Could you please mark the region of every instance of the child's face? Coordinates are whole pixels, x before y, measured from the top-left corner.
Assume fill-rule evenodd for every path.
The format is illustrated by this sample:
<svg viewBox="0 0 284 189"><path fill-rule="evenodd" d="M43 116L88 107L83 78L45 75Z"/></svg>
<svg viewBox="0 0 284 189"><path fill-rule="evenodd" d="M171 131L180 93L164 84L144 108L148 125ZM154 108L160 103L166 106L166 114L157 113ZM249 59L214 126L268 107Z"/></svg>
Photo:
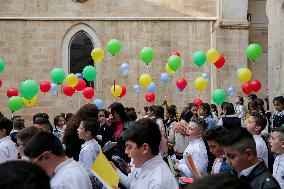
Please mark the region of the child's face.
<svg viewBox="0 0 284 189"><path fill-rule="evenodd" d="M269 144L271 148L271 150L273 153L282 154L284 151L284 141L280 141L279 132L274 131L273 133L272 131L272 136L270 140L269 139Z"/></svg>
<svg viewBox="0 0 284 189"><path fill-rule="evenodd" d="M206 111L200 107L198 110L198 114L199 116L203 116L206 115Z"/></svg>
<svg viewBox="0 0 284 189"><path fill-rule="evenodd" d="M79 128L77 130L77 134L78 132L79 139L81 139L85 140L87 135L87 131L86 133L85 128L83 125L83 122L81 122Z"/></svg>
<svg viewBox="0 0 284 189"><path fill-rule="evenodd" d="M223 149L216 141L212 140L208 140L207 142L210 149L210 151L215 157L220 158L223 154L224 156L224 152Z"/></svg>
<svg viewBox="0 0 284 189"><path fill-rule="evenodd" d="M275 109L279 112L281 112L284 108L284 104L281 103L277 101L276 101L274 102L273 102Z"/></svg>
<svg viewBox="0 0 284 189"><path fill-rule="evenodd" d="M235 99L235 103L238 104L240 104L240 100L239 97L236 97Z"/></svg>
<svg viewBox="0 0 284 189"><path fill-rule="evenodd" d="M102 123L106 122L106 120L105 113L101 111L100 111L98 115L98 116L100 123Z"/></svg>
<svg viewBox="0 0 284 189"><path fill-rule="evenodd" d="M195 106L194 105L191 109L191 112L194 114L192 115L197 115L198 108Z"/></svg>
<svg viewBox="0 0 284 189"><path fill-rule="evenodd" d="M198 138L201 137L202 133L201 129L197 126L197 123L191 122L189 122L186 133L187 133L188 137L189 140L193 140Z"/></svg>
<svg viewBox="0 0 284 189"><path fill-rule="evenodd" d="M252 116L250 116L247 122L246 127L248 131L252 134L256 134L259 133L260 129L259 125L258 127L257 125L254 117Z"/></svg>
<svg viewBox="0 0 284 189"><path fill-rule="evenodd" d="M136 168L142 167L144 163L143 158L147 150L145 150L145 146L143 146L148 144L143 144L142 146L138 148L137 144L132 141L128 140L125 144L126 145L125 152L128 156L128 157L133 159L133 164L134 164Z"/></svg>

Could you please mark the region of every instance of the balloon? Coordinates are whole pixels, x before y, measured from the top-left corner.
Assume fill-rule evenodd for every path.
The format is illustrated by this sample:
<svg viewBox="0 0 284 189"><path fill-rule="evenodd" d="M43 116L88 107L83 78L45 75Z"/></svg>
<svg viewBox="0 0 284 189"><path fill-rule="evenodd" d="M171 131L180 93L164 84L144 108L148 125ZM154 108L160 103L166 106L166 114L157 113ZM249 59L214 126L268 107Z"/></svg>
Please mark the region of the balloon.
<svg viewBox="0 0 284 189"><path fill-rule="evenodd" d="M65 77L65 73L63 69L61 68L54 68L51 72L51 79L52 79L54 83L59 84L60 84L64 81Z"/></svg>
<svg viewBox="0 0 284 189"><path fill-rule="evenodd" d="M215 63L219 57L219 53L217 49L213 48L210 48L206 53L207 61L211 63Z"/></svg>
<svg viewBox="0 0 284 189"><path fill-rule="evenodd" d="M210 79L211 78L209 73L203 73L202 76L206 81L209 81Z"/></svg>
<svg viewBox="0 0 284 189"><path fill-rule="evenodd" d="M88 65L90 66L87 66L84 68L82 74L83 72L83 77L88 81L92 81L96 78L97 72L95 67Z"/></svg>
<svg viewBox="0 0 284 189"><path fill-rule="evenodd" d="M92 103L96 105L98 109L102 109L103 107L103 100L101 99L96 99L93 101L94 102Z"/></svg>
<svg viewBox="0 0 284 189"><path fill-rule="evenodd" d="M226 99L227 96L225 91L223 90L225 89L215 89L212 94L212 99L215 103L219 105L223 103Z"/></svg>
<svg viewBox="0 0 284 189"><path fill-rule="evenodd" d="M165 68L167 73L170 75L174 74L176 72L174 71L172 69L171 70L168 64L166 64Z"/></svg>
<svg viewBox="0 0 284 189"><path fill-rule="evenodd" d="M164 84L168 83L168 82L170 78L168 74L166 73L162 73L160 77L162 81Z"/></svg>
<svg viewBox="0 0 284 189"><path fill-rule="evenodd" d="M121 63L120 69L120 73L124 76L125 76L129 73L130 69L130 67L127 63L123 63L122 65Z"/></svg>
<svg viewBox="0 0 284 189"><path fill-rule="evenodd" d="M140 58L147 66L154 58L154 52L152 48L150 47L144 47L140 52Z"/></svg>
<svg viewBox="0 0 284 189"><path fill-rule="evenodd" d="M84 78L82 74L83 73L76 73L76 74L78 78L79 79L83 79Z"/></svg>
<svg viewBox="0 0 284 189"><path fill-rule="evenodd" d="M254 80L250 81L251 86L252 84L252 89L254 92L258 92L261 88L261 82L258 80Z"/></svg>
<svg viewBox="0 0 284 189"><path fill-rule="evenodd" d="M224 56L220 56L214 64L217 68L219 68L223 67L225 63L225 59Z"/></svg>
<svg viewBox="0 0 284 189"><path fill-rule="evenodd" d="M187 85L187 81L183 78L179 78L176 82L176 86L182 91L186 86Z"/></svg>
<svg viewBox="0 0 284 189"><path fill-rule="evenodd" d="M83 91L81 90L85 89L86 85L86 82L82 79L78 79L78 81L77 85L73 88L77 91Z"/></svg>
<svg viewBox="0 0 284 189"><path fill-rule="evenodd" d="M246 82L242 84L242 91L246 94L248 95L249 94L253 91L253 87L252 86L249 82Z"/></svg>
<svg viewBox="0 0 284 189"><path fill-rule="evenodd" d="M18 90L15 88L9 88L7 91L7 97L10 98L13 96L18 96Z"/></svg>
<svg viewBox="0 0 284 189"><path fill-rule="evenodd" d="M193 61L195 65L199 66L199 67L203 65L204 65L204 64L206 61L206 56L204 52L202 51L199 51L195 52L192 58Z"/></svg>
<svg viewBox="0 0 284 189"><path fill-rule="evenodd" d="M22 95L25 99L30 100L36 95L39 89L39 87L38 83L33 80L26 80L22 82L20 86L20 91Z"/></svg>
<svg viewBox="0 0 284 189"><path fill-rule="evenodd" d="M74 88L77 84L78 82L78 77L74 74L72 73L67 75L65 80L67 85L70 87Z"/></svg>
<svg viewBox="0 0 284 189"><path fill-rule="evenodd" d="M261 57L262 55L262 47L258 44L250 44L246 49L246 54L248 58L252 61L254 61Z"/></svg>
<svg viewBox="0 0 284 189"><path fill-rule="evenodd" d="M235 91L235 87L231 86L227 88L227 92L226 90L228 96L232 96L233 95Z"/></svg>
<svg viewBox="0 0 284 189"><path fill-rule="evenodd" d="M195 99L193 103L197 106L199 107L203 102L200 98L196 98L198 99Z"/></svg>
<svg viewBox="0 0 284 189"><path fill-rule="evenodd" d="M0 88L2 85L2 80L0 80Z"/></svg>
<svg viewBox="0 0 284 189"><path fill-rule="evenodd" d="M252 75L252 72L247 68L243 68L239 71L238 76L239 80L243 82L247 82L251 79Z"/></svg>
<svg viewBox="0 0 284 189"><path fill-rule="evenodd" d="M148 84L147 91L149 92L153 92L151 93L155 92L156 88L156 87L155 83L152 82L149 86Z"/></svg>
<svg viewBox="0 0 284 189"><path fill-rule="evenodd" d="M91 56L93 60L97 63L101 62L104 58L104 53L103 49L99 48L94 48L91 53Z"/></svg>
<svg viewBox="0 0 284 189"><path fill-rule="evenodd" d="M0 73L4 71L5 67L4 61L1 59L0 60Z"/></svg>
<svg viewBox="0 0 284 189"><path fill-rule="evenodd" d="M145 95L145 98L147 102L152 103L155 99L155 94L150 92L149 92Z"/></svg>
<svg viewBox="0 0 284 189"><path fill-rule="evenodd" d="M139 79L140 85L144 88L145 88L149 85L151 84L152 80L151 76L148 74L142 74Z"/></svg>
<svg viewBox="0 0 284 189"><path fill-rule="evenodd" d="M112 95L116 97L119 97L122 91L122 87L118 85L114 85L116 86L112 85L111 90Z"/></svg>
<svg viewBox="0 0 284 189"><path fill-rule="evenodd" d="M17 96L15 96L11 97L8 101L8 106L12 113L13 112L14 112L21 109L23 106L23 102L21 97Z"/></svg>
<svg viewBox="0 0 284 189"><path fill-rule="evenodd" d="M180 69L181 64L181 60L179 56L173 55L175 56L170 56L168 60L168 65L171 70L176 71L179 67Z"/></svg>
<svg viewBox="0 0 284 189"><path fill-rule="evenodd" d="M175 55L180 57L181 56L179 52L175 51L173 51L170 53L170 57L171 56Z"/></svg>
<svg viewBox="0 0 284 189"><path fill-rule="evenodd" d="M44 81L40 83L40 88L41 92L45 93L49 91L51 87L50 83L48 81Z"/></svg>
<svg viewBox="0 0 284 189"><path fill-rule="evenodd" d="M57 93L58 89L58 85L54 83L52 83L51 86L49 93L50 92L54 97Z"/></svg>
<svg viewBox="0 0 284 189"><path fill-rule="evenodd" d="M124 95L125 97L126 92L126 88L125 85L120 84L120 85L122 89L122 91L120 95L119 96L121 99Z"/></svg>
<svg viewBox="0 0 284 189"><path fill-rule="evenodd" d="M182 93L182 89L181 91L178 87L176 87L176 91L179 93Z"/></svg>
<svg viewBox="0 0 284 189"><path fill-rule="evenodd" d="M95 93L94 88L90 87L85 87L87 88L83 89L83 94L86 99L90 99L93 98L93 97Z"/></svg>
<svg viewBox="0 0 284 189"><path fill-rule="evenodd" d="M139 85L135 84L133 87L133 91L136 93L139 93L141 89Z"/></svg>
<svg viewBox="0 0 284 189"><path fill-rule="evenodd" d="M108 43L107 46L107 50L110 54L114 56L118 54L120 52L121 46L121 42L119 40L115 39L111 39Z"/></svg>
<svg viewBox="0 0 284 189"><path fill-rule="evenodd" d="M30 107L34 106L37 102L37 97L35 96L30 100L28 100L23 97L22 98L23 103L28 107Z"/></svg>
<svg viewBox="0 0 284 189"><path fill-rule="evenodd" d="M205 90L205 89L207 85L207 81L202 77L199 77L195 79L194 84L195 88L200 91Z"/></svg>
<svg viewBox="0 0 284 189"><path fill-rule="evenodd" d="M75 90L69 86L65 85L63 88L63 91L65 95L70 97L74 94Z"/></svg>

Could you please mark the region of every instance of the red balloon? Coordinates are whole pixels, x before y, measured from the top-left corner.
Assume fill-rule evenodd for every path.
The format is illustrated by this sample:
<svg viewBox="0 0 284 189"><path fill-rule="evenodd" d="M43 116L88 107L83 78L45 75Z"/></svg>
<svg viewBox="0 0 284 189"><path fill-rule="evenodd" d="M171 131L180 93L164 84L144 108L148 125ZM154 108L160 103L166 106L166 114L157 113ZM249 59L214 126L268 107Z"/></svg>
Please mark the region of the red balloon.
<svg viewBox="0 0 284 189"><path fill-rule="evenodd" d="M200 98L196 98L198 99L195 99L193 103L197 106L199 107L203 102Z"/></svg>
<svg viewBox="0 0 284 189"><path fill-rule="evenodd" d="M176 86L182 91L186 86L187 85L187 81L183 78L179 78L176 82Z"/></svg>
<svg viewBox="0 0 284 189"><path fill-rule="evenodd" d="M77 91L83 91L81 90L85 89L86 85L86 82L82 79L78 79L78 81L77 85L73 88Z"/></svg>
<svg viewBox="0 0 284 189"><path fill-rule="evenodd" d="M219 68L223 67L225 63L225 59L224 56L220 56L216 61L214 64L217 68Z"/></svg>
<svg viewBox="0 0 284 189"><path fill-rule="evenodd" d="M74 94L75 90L72 88L66 85L63 87L63 91L65 95L70 97Z"/></svg>
<svg viewBox="0 0 284 189"><path fill-rule="evenodd" d="M94 89L91 87L85 87L87 88L83 89L83 94L86 99L89 99L93 98L93 97L95 93Z"/></svg>
<svg viewBox="0 0 284 189"><path fill-rule="evenodd" d="M50 83L46 81L44 81L40 83L40 88L41 92L45 93L49 91L51 87Z"/></svg>
<svg viewBox="0 0 284 189"><path fill-rule="evenodd" d="M155 94L150 92L149 92L145 95L145 98L147 102L152 103L155 99Z"/></svg>
<svg viewBox="0 0 284 189"><path fill-rule="evenodd" d="M124 96L126 93L126 87L125 86L121 84L120 87L121 85L122 90L121 94L119 96L120 98Z"/></svg>
<svg viewBox="0 0 284 189"><path fill-rule="evenodd" d="M12 96L18 96L18 90L15 88L9 88L7 91L7 95L10 99Z"/></svg>
<svg viewBox="0 0 284 189"><path fill-rule="evenodd" d="M170 55L171 56L175 55L180 57L180 53L176 51L172 51Z"/></svg>
<svg viewBox="0 0 284 189"><path fill-rule="evenodd" d="M242 91L246 94L247 94L247 95L251 93L253 89L251 84L248 82L244 83L243 83L242 87Z"/></svg>
<svg viewBox="0 0 284 189"><path fill-rule="evenodd" d="M2 85L2 80L0 80L0 88Z"/></svg>
<svg viewBox="0 0 284 189"><path fill-rule="evenodd" d="M258 80L254 80L250 81L251 86L252 84L252 89L254 92L258 92L261 88L261 82Z"/></svg>

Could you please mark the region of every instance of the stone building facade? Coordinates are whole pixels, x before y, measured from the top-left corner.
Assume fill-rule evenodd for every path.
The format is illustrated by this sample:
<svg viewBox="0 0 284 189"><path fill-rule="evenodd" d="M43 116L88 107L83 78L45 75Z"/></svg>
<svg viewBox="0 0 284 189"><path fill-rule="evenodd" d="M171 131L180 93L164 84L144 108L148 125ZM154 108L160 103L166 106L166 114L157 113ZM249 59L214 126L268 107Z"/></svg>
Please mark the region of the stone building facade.
<svg viewBox="0 0 284 189"><path fill-rule="evenodd" d="M157 85L155 104L161 104L164 98L172 104L176 104L180 110L189 102L199 97L206 102L211 102L211 92L216 88L236 87L236 95L242 94L240 89L241 83L237 80L236 68L249 66L253 71L253 78L260 79L263 85L259 95L263 97L270 81L267 74L274 74L267 71L268 59L267 22L262 23L260 28L258 24L266 18L265 11L259 14L259 6L264 10L266 1L248 0L180 0L174 1L162 0L88 0L82 3L70 0L50 0L46 1L38 0L16 0L6 1L2 0L0 10L0 56L6 63L5 72L0 74L3 85L0 89L0 110L6 115L11 115L7 107L8 98L6 94L7 88L18 87L23 80L32 79L38 82L45 81L50 81L50 71L56 67L63 67L67 73L70 69L70 42L77 32L84 31L90 38L94 47L99 47L106 49L107 42L112 38L120 40L122 44L122 49L119 55L115 57L107 56L103 62L94 66L99 70L95 82L95 98L100 98L104 100L104 107L108 107L111 102L118 101L128 106L132 106L140 110L147 104L144 98L147 90L142 90L139 95L133 92L132 86L137 83L140 75L144 73L149 73ZM68 98L60 91L57 96L39 93L38 97L39 101L35 107L22 109L15 114L21 114L31 119L32 115L38 112L47 112L52 117L61 112L74 112L84 103L91 102L78 93ZM212 64L207 63L201 67L195 66L190 58L197 49L205 51L211 47L216 47L226 59L226 65L218 71ZM183 66L171 79L168 86L163 85L160 79L160 73L165 72L164 66L171 51L173 50L181 52ZM263 46L264 55L253 67L245 55L245 50L250 42L257 42ZM200 76L205 72L211 73L211 79L205 91L199 92L192 86L195 78ZM139 51L146 46L151 46L155 51L155 60L147 67L139 58ZM125 84L127 88L126 96L122 100L111 96L110 89L114 79L119 83ZM188 85L182 93L176 93L175 80L182 76L188 81ZM125 78L119 74L119 67L123 61L131 65L131 71ZM268 7L273 8L278 0L267 0ZM252 19L248 22L248 14L251 10ZM279 46L276 41L270 45ZM275 94L282 88L277 87ZM283 17L278 21L283 23ZM272 27L278 27L276 23ZM229 100L233 100L231 96Z"/></svg>

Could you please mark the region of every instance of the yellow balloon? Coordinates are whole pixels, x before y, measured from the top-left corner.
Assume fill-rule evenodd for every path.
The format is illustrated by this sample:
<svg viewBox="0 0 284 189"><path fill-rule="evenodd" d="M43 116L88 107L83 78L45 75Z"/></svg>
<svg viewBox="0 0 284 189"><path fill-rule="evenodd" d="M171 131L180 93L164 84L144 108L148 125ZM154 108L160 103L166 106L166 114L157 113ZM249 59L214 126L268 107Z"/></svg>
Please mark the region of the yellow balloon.
<svg viewBox="0 0 284 189"><path fill-rule="evenodd" d="M23 97L22 98L23 103L28 107L30 107L34 106L37 102L37 97L35 96L30 100L28 100Z"/></svg>
<svg viewBox="0 0 284 189"><path fill-rule="evenodd" d="M94 48L91 53L92 59L97 63L101 62L104 58L104 53L103 49L99 48Z"/></svg>
<svg viewBox="0 0 284 189"><path fill-rule="evenodd" d="M252 72L247 68L242 68L238 73L238 77L240 81L244 82L248 82L251 78L252 76Z"/></svg>
<svg viewBox="0 0 284 189"><path fill-rule="evenodd" d="M120 95L122 91L122 87L118 85L114 85L116 86L112 85L111 90L112 95L116 97L120 96Z"/></svg>
<svg viewBox="0 0 284 189"><path fill-rule="evenodd" d="M139 82L142 87L145 88L152 83L152 79L150 75L148 74L142 74L139 79Z"/></svg>
<svg viewBox="0 0 284 189"><path fill-rule="evenodd" d="M208 49L206 53L207 61L211 63L215 63L218 58L219 58L219 54L218 50L214 48L210 48L209 51Z"/></svg>
<svg viewBox="0 0 284 189"><path fill-rule="evenodd" d="M205 90L207 85L207 81L202 77L200 77L196 78L196 80L194 81L194 85L196 89L200 91Z"/></svg>
<svg viewBox="0 0 284 189"><path fill-rule="evenodd" d="M167 73L170 75L174 74L175 72L175 71L169 68L168 64L166 64L165 68Z"/></svg>
<svg viewBox="0 0 284 189"><path fill-rule="evenodd" d="M73 88L74 87L78 84L78 79L77 75L76 75L72 73L70 75L69 73L66 77L66 83L68 86Z"/></svg>

